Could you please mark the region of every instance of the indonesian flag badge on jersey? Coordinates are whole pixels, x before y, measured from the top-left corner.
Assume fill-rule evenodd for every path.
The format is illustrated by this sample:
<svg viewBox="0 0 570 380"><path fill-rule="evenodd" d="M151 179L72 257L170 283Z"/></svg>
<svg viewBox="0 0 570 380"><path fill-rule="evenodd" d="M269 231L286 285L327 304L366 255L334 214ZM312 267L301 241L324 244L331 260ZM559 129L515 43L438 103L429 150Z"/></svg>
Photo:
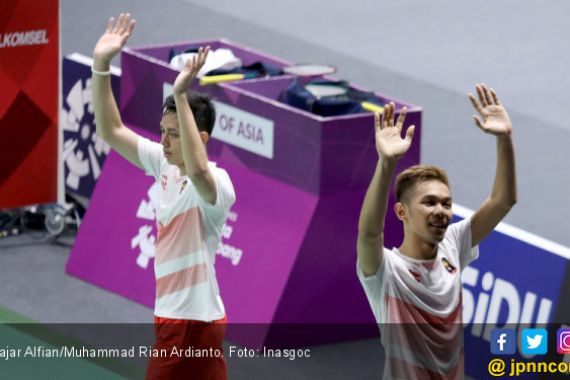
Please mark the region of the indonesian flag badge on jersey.
<svg viewBox="0 0 570 380"><path fill-rule="evenodd" d="M457 269L444 257L443 256L441 260L444 267L450 274L455 274L457 271Z"/></svg>

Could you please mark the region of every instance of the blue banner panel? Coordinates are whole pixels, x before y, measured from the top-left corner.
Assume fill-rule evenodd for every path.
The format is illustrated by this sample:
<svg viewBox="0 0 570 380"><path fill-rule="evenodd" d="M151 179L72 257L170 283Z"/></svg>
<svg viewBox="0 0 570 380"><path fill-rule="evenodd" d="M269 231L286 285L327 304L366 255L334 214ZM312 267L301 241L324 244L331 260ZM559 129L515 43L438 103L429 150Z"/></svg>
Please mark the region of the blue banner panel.
<svg viewBox="0 0 570 380"><path fill-rule="evenodd" d="M548 361L544 355L523 355L523 350L528 349L523 330L531 328L547 328L555 330L556 325L567 321L561 320L569 317L556 312L565 301L561 294L570 255L570 249L505 224L500 224L480 245L480 256L467 267L462 272L465 367L466 375L478 379L487 379L490 375L489 363L496 358L505 361L505 376L509 375L511 369L518 362L535 362ZM495 346L505 347L513 342L506 342L506 334L491 343L491 335L494 329L512 329L516 338L516 349L514 354L499 356L491 353L491 349ZM555 331L548 338L547 352L557 351ZM534 373L524 373L524 379L542 378L544 374ZM459 213L468 218L470 211ZM454 221L460 221L461 217L456 216ZM553 357L560 362L563 357ZM554 358L549 355L548 362ZM497 332L492 336L501 336Z"/></svg>

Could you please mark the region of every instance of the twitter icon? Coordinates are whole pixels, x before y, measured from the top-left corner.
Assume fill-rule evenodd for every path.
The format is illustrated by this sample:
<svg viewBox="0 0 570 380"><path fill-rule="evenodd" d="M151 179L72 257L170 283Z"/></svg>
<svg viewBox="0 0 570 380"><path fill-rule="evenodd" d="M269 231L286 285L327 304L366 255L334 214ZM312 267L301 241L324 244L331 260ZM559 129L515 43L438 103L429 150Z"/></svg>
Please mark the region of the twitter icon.
<svg viewBox="0 0 570 380"><path fill-rule="evenodd" d="M548 335L546 329L523 329L521 336L521 342L522 354L527 355L543 355L547 353L548 341Z"/></svg>

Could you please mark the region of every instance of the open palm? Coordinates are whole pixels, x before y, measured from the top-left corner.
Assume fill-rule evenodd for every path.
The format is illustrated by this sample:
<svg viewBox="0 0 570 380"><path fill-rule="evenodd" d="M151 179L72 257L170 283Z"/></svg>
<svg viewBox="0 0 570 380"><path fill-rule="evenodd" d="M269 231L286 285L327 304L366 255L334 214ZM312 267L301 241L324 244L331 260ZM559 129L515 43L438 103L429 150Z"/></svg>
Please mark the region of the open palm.
<svg viewBox="0 0 570 380"><path fill-rule="evenodd" d="M204 65L211 47L207 46L206 48L200 47L197 54L191 58L188 59L185 64L180 73L175 80L173 86L173 90L175 94L180 94L185 93L200 70Z"/></svg>
<svg viewBox="0 0 570 380"><path fill-rule="evenodd" d="M135 20L130 20L130 14L121 14L115 23L113 16L109 19L106 31L100 38L95 46L93 54L96 59L101 59L109 61L116 55L118 54L129 38L135 25Z"/></svg>
<svg viewBox="0 0 570 380"><path fill-rule="evenodd" d="M394 122L395 104L391 101L384 109L381 122L379 113L375 113L375 130L376 146L378 153L382 158L389 159L398 159L408 151L411 145L415 127L411 126L407 129L405 137L401 138L401 133L407 110L406 106L403 108L395 125Z"/></svg>
<svg viewBox="0 0 570 380"><path fill-rule="evenodd" d="M481 117L474 116L474 120L477 126L485 132L497 136L506 135L510 135L512 128L512 124L509 115L499 101L497 95L493 89L488 89L485 84L477 84L476 88L478 95L479 103L471 93L467 94L474 107Z"/></svg>

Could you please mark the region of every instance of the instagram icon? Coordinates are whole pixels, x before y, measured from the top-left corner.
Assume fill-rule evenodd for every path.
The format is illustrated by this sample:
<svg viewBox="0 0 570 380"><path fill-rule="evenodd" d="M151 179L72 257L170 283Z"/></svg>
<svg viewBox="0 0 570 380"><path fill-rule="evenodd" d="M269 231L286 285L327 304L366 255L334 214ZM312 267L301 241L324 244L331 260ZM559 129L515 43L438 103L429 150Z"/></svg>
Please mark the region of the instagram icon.
<svg viewBox="0 0 570 380"><path fill-rule="evenodd" d="M570 328L560 328L557 332L557 352L561 354L570 354Z"/></svg>

